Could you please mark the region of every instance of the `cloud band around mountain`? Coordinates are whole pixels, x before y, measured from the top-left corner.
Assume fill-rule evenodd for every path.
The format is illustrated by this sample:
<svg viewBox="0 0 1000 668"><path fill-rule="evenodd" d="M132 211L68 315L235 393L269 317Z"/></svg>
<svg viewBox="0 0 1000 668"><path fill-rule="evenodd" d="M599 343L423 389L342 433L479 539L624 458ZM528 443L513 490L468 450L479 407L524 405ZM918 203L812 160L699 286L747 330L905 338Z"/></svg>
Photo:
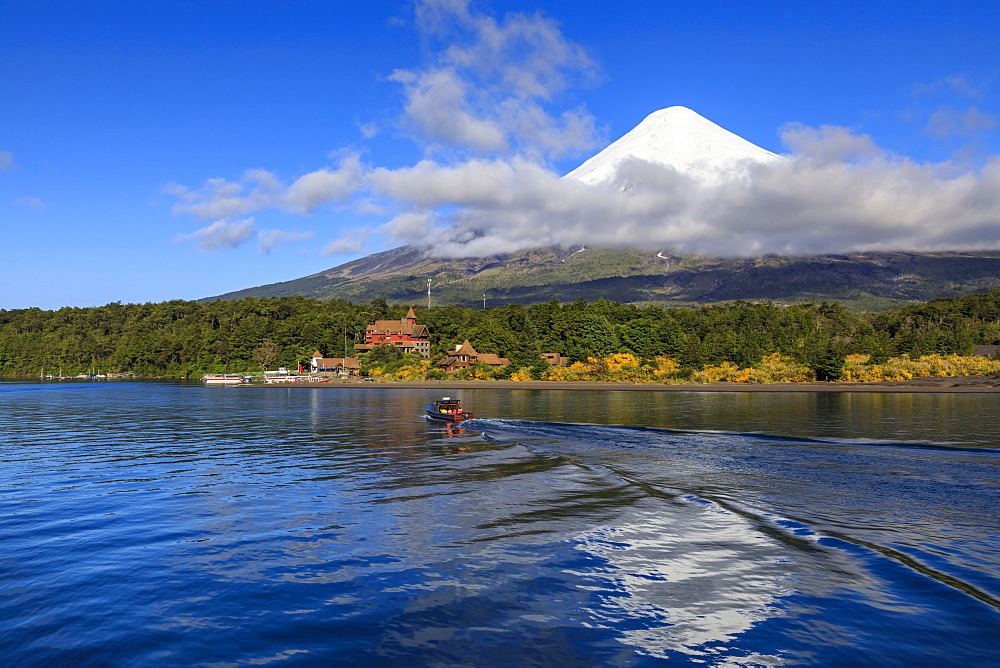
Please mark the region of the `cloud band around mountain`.
<svg viewBox="0 0 1000 668"><path fill-rule="evenodd" d="M565 179L544 166L524 158L465 161L457 165L425 161L404 169L366 168L357 163L308 175L262 201L259 191L250 191L237 203L230 192L219 202L205 201L192 205L210 211L228 208L241 211L267 206L306 210L345 200L342 173L347 169L357 187L349 194L363 201L375 200L399 213L375 231L389 244L426 242L430 253L442 256L475 256L509 252L531 247L580 244L672 250L723 256L751 256L765 254L805 255L875 250L935 251L1000 248L1000 159L994 159L977 172L954 173L948 164L921 165L878 152L869 139L829 128L803 141L801 127L795 139L807 153L789 154L784 161L748 166L750 177L706 185L665 166L636 159L619 165L620 176L631 184L627 191L604 185L588 185ZM296 185L313 180L308 198L294 197ZM850 154L854 162L830 158ZM358 249L356 240L344 248Z"/></svg>

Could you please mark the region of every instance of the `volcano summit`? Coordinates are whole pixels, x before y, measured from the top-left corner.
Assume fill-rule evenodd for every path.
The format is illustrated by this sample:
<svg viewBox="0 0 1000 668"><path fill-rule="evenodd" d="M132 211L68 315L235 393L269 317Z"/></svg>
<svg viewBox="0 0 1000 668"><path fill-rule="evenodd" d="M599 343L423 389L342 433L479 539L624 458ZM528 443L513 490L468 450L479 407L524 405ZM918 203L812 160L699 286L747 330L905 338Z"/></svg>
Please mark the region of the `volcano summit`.
<svg viewBox="0 0 1000 668"><path fill-rule="evenodd" d="M629 162L640 161L669 167L706 185L712 185L724 179L745 176L749 166L781 160L780 156L761 148L712 122L686 107L674 106L650 114L635 128L564 177L592 185L609 184L629 188L619 173Z"/></svg>

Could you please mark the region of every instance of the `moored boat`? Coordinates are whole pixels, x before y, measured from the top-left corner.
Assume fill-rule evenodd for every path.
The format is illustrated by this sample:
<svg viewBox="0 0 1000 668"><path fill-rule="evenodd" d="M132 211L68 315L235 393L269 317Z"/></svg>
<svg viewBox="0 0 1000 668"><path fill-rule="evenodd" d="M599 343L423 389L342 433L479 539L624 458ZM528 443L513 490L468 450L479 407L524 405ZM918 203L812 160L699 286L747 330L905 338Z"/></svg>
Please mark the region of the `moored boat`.
<svg viewBox="0 0 1000 668"><path fill-rule="evenodd" d="M448 422L459 422L476 417L473 413L462 410L460 400L449 397L444 397L441 399L427 404L425 408L427 415L432 419Z"/></svg>
<svg viewBox="0 0 1000 668"><path fill-rule="evenodd" d="M283 369L276 372L266 371L263 379L265 383L291 383L306 382L310 381L313 377L306 375L289 374L286 370Z"/></svg>
<svg viewBox="0 0 1000 668"><path fill-rule="evenodd" d="M205 374L200 381L206 385L230 385L241 384L247 381L245 378L237 374Z"/></svg>

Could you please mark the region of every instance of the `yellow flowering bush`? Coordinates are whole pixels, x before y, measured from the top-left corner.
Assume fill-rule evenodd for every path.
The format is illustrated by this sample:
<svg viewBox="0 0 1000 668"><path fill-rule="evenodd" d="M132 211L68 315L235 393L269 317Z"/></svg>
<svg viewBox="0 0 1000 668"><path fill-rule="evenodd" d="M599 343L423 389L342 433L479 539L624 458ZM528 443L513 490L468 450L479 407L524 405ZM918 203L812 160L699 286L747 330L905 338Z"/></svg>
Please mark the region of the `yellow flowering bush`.
<svg viewBox="0 0 1000 668"><path fill-rule="evenodd" d="M668 356L657 356L653 361L651 368L651 372L655 380L664 382L676 372L680 368L680 364Z"/></svg>
<svg viewBox="0 0 1000 668"><path fill-rule="evenodd" d="M542 375L543 380L562 382L587 381L685 383L759 383L806 382L815 380L815 371L788 356L777 353L766 354L753 368L742 368L730 362L707 366L692 373L689 368L682 371L681 364L667 355L644 361L629 353L619 353L605 357L589 357L586 363L577 362L565 367L549 367ZM860 382L896 381L922 377L939 376L1000 375L1000 360L986 357L967 357L956 355L927 355L915 359L905 356L891 358L883 364L871 364L872 356L865 354L846 355L841 381ZM370 375L390 380L408 381L424 379L433 367L430 360L413 360L391 372L380 366L368 369ZM481 363L457 373L456 377L472 380L489 380L495 377L495 371ZM530 369L521 368L509 377L515 381L532 381Z"/></svg>
<svg viewBox="0 0 1000 668"><path fill-rule="evenodd" d="M591 366L580 362L576 362L566 367L550 367L543 375L543 380L560 381L564 381L569 382L573 381L594 380L591 376Z"/></svg>
<svg viewBox="0 0 1000 668"><path fill-rule="evenodd" d="M667 383L706 383L723 382L746 383L807 382L815 379L813 371L805 365L796 362L790 357L776 352L765 356L756 367L742 368L732 362L725 362L718 365L709 365L693 373L689 378L679 379L674 376L680 367L675 361L667 357L657 357L651 371L654 380Z"/></svg>
<svg viewBox="0 0 1000 668"><path fill-rule="evenodd" d="M699 383L711 383L725 381L732 381L734 376L739 372L738 366L730 362L724 362L718 365L709 365L700 370L696 371L692 376L691 381Z"/></svg>
<svg viewBox="0 0 1000 668"><path fill-rule="evenodd" d="M531 374L529 370L524 368L518 370L511 375L510 380L515 381L528 381L532 380Z"/></svg>
<svg viewBox="0 0 1000 668"><path fill-rule="evenodd" d="M772 353L763 357L756 370L758 373L754 382L768 383L773 382L808 382L815 379L814 373L808 366L795 362L791 357L777 353Z"/></svg>
<svg viewBox="0 0 1000 668"><path fill-rule="evenodd" d="M913 378L980 375L994 375L1000 373L1000 360L984 357L965 357L967 356L951 355L928 355L913 359L906 356L890 358L886 363L868 366L849 358L865 356L849 356L845 365L843 380L870 382L908 380Z"/></svg>
<svg viewBox="0 0 1000 668"><path fill-rule="evenodd" d="M466 379L471 380L489 380L493 378L490 368L476 364L466 370Z"/></svg>
<svg viewBox="0 0 1000 668"><path fill-rule="evenodd" d="M609 373L629 373L639 368L640 359L629 353L618 353L608 357L605 361Z"/></svg>
<svg viewBox="0 0 1000 668"><path fill-rule="evenodd" d="M392 380L407 381L424 379L427 371L431 365L431 361L426 359L404 365L399 368L389 375Z"/></svg>
<svg viewBox="0 0 1000 668"><path fill-rule="evenodd" d="M645 381L643 371L640 367L641 363L639 359L630 353L619 353L603 359L589 358L592 367L598 368L606 380L616 382L636 382Z"/></svg>

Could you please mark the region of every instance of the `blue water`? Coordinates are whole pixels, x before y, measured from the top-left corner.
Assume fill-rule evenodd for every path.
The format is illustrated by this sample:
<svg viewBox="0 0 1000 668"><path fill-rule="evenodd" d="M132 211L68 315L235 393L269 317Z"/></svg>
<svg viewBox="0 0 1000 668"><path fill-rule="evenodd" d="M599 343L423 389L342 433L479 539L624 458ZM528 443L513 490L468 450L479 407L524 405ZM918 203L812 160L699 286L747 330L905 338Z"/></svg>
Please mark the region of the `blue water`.
<svg viewBox="0 0 1000 668"><path fill-rule="evenodd" d="M419 389L215 388L168 382L5 383L0 384L0 652L4 665L877 665L997 665L1000 647L1000 431L996 418L998 395L751 394L470 390L449 392L482 416L455 430L423 420L421 407L438 394Z"/></svg>

